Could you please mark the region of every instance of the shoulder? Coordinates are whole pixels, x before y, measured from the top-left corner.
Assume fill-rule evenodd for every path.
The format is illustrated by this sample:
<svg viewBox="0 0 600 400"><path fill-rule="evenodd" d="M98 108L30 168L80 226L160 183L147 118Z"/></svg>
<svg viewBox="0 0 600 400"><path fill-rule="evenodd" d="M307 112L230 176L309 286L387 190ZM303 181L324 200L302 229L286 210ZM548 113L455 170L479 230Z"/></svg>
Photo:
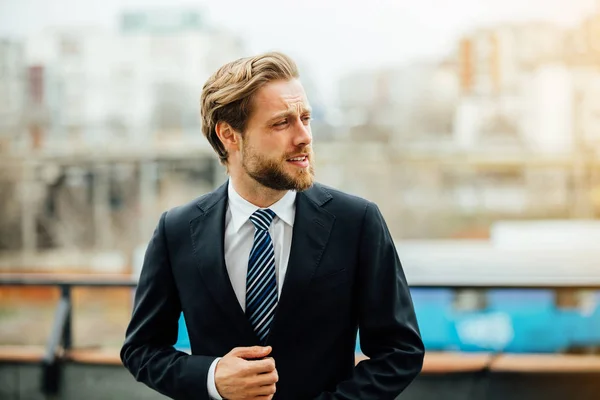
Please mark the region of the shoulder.
<svg viewBox="0 0 600 400"><path fill-rule="evenodd" d="M169 209L164 212L164 217L168 224L177 224L184 221L188 221L196 215L200 214L198 206L199 202L207 195L203 195L184 204L173 207Z"/></svg>
<svg viewBox="0 0 600 400"><path fill-rule="evenodd" d="M163 217L167 228L173 226L187 226L191 220L208 213L223 201L226 201L226 189L224 184L222 186L213 191L200 196L184 204L171 208L163 213Z"/></svg>
<svg viewBox="0 0 600 400"><path fill-rule="evenodd" d="M363 197L343 191L321 183L314 183L312 187L307 191L307 195L326 209L336 215L342 215L363 216L370 209L378 210L377 204Z"/></svg>
<svg viewBox="0 0 600 400"><path fill-rule="evenodd" d="M363 207L371 202L365 198L332 187L321 183L314 183L313 188L329 194L332 200L351 206L355 205Z"/></svg>

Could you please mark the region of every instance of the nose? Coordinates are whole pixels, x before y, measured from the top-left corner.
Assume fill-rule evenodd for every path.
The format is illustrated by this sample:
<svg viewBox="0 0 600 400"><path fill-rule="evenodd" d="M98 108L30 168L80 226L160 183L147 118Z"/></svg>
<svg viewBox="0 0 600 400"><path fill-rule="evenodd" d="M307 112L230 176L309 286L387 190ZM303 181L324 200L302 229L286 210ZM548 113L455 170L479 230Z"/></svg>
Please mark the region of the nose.
<svg viewBox="0 0 600 400"><path fill-rule="evenodd" d="M303 122L299 117L295 124L294 135L294 146L299 147L310 145L312 141L312 134L310 124L305 125L304 120Z"/></svg>

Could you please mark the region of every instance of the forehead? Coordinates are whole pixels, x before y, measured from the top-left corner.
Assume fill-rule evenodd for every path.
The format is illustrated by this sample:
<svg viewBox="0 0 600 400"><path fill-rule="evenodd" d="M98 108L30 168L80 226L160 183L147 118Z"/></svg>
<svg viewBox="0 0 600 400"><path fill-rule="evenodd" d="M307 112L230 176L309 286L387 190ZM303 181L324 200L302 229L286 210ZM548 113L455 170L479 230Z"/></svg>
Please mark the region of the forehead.
<svg viewBox="0 0 600 400"><path fill-rule="evenodd" d="M255 114L270 114L288 110L296 110L301 112L307 110L309 106L308 100L304 89L298 78L286 81L281 80L271 82L267 84L258 91L256 93L253 100L253 110Z"/></svg>

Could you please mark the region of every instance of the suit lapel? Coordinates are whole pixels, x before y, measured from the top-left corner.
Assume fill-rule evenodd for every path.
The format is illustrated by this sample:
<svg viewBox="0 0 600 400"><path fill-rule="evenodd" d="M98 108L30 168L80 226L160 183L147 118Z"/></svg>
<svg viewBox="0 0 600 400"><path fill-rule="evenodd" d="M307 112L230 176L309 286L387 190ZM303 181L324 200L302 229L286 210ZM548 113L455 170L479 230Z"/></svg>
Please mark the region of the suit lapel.
<svg viewBox="0 0 600 400"><path fill-rule="evenodd" d="M319 264L321 257L328 242L331 230L336 217L321 207L331 199L331 195L320 187L315 185L307 191L298 193L296 201L296 214L294 222L292 243L288 265L280 299L278 304L274 322L271 329L271 336L286 325L285 318L294 318L293 309L298 305L303 293L307 288Z"/></svg>
<svg viewBox="0 0 600 400"><path fill-rule="evenodd" d="M191 236L198 267L207 288L216 302L235 327L248 338L255 338L255 334L236 297L226 268L224 256L224 229L227 204L227 182L215 191L202 198L197 205L203 213L199 216L190 221Z"/></svg>

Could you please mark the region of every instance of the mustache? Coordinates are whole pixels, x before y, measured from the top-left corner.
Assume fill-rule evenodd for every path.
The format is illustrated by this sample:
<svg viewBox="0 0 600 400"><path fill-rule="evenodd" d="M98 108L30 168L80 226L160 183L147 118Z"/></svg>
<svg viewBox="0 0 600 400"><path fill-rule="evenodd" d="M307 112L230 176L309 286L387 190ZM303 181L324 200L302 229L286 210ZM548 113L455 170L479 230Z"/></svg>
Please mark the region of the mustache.
<svg viewBox="0 0 600 400"><path fill-rule="evenodd" d="M287 159L293 157L298 154L302 153L303 154L307 154L310 158L313 155L312 148L311 146L304 146L302 147L297 149L296 151L288 153L285 155L284 159Z"/></svg>

